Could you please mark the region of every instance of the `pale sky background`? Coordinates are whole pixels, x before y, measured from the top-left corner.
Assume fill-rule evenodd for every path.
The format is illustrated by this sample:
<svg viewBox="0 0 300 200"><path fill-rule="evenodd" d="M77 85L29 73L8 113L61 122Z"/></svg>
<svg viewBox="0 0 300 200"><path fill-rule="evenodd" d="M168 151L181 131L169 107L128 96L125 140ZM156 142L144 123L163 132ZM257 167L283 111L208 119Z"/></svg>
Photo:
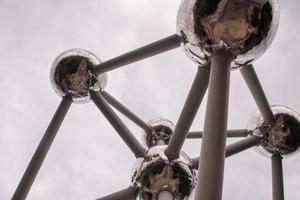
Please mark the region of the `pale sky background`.
<svg viewBox="0 0 300 200"><path fill-rule="evenodd" d="M49 70L52 62L62 51L72 48L84 48L96 54L103 60L107 60L118 55L175 33L176 16L180 1L176 0L28 0L21 1L12 0L0 0L0 89L1 93L0 106L0 122L0 200L10 199L59 103L60 99L52 89L49 78ZM85 200L94 199L124 188L130 184L131 170L135 161L134 156L93 104L89 103L72 106L53 144L27 199L32 200ZM156 117L164 117L176 122L195 74L197 66L187 58L180 48L108 73L107 91L117 98L146 121ZM276 39L265 55L254 64L270 103L284 105L300 112L299 90L300 68L298 63L300 54L300 25L299 20L300 0L282 0L280 26ZM262 200L271 199L271 161L251 150L226 160L223 200ZM257 108L238 70L232 72L228 128L246 128L249 117ZM283 161L284 167L285 194L287 200L300 200L300 154L296 155ZM192 158L200 154L200 140L185 142L184 149ZM205 100L191 130L202 130ZM126 119L122 117L137 137L141 139L142 131ZM231 139L228 143L236 141Z"/></svg>

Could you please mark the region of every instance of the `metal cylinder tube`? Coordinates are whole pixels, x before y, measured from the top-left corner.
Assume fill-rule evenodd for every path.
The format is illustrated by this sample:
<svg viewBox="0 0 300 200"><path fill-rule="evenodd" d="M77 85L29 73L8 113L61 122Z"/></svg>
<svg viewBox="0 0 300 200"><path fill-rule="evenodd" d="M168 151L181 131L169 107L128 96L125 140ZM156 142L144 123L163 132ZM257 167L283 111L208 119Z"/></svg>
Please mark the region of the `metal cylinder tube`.
<svg viewBox="0 0 300 200"><path fill-rule="evenodd" d="M20 182L12 198L12 200L25 200L37 175L49 150L61 125L72 102L72 100L71 96L65 96L61 102L50 123L44 135L33 156Z"/></svg>
<svg viewBox="0 0 300 200"><path fill-rule="evenodd" d="M221 200L222 198L223 177L224 169L225 152L228 108L229 93L230 73L230 65L233 59L231 55L225 51L219 50L212 58L208 97L204 127L204 131L201 150L197 183L197 187L195 195L195 200Z"/></svg>
<svg viewBox="0 0 300 200"><path fill-rule="evenodd" d="M272 180L273 196L273 200L284 200L284 193L283 176L282 161L282 157L278 154L274 154L272 157Z"/></svg>

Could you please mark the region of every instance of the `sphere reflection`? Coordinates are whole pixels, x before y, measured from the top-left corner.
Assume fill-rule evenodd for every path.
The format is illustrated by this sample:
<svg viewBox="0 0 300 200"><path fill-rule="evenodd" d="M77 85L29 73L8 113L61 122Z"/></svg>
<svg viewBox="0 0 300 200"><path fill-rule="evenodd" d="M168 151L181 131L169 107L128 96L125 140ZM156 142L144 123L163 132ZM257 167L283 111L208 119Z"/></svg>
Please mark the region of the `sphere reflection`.
<svg viewBox="0 0 300 200"><path fill-rule="evenodd" d="M190 58L198 64L203 65L208 63L211 55L214 51L220 48L225 48L229 51L236 57L234 61L234 68L251 63L263 54L270 45L273 40L277 30L279 19L279 9L277 0L270 0L263 4L257 3L260 1L248 0L182 0L177 17L177 32L183 39L183 49Z"/></svg>
<svg viewBox="0 0 300 200"><path fill-rule="evenodd" d="M300 116L294 111L289 108L281 106L272 106L271 108L273 112L275 117L275 121L273 124L269 124L265 123L262 116L260 112L258 112L251 116L248 125L248 129L253 132L253 134L258 136L262 138L260 144L257 148L258 152L270 158L273 154L278 153L283 156L290 155L294 153L299 149L300 143Z"/></svg>
<svg viewBox="0 0 300 200"><path fill-rule="evenodd" d="M175 125L170 121L166 119L162 118L157 118L150 120L148 123L150 129L145 132L144 133L143 140L144 138L145 143L149 148L158 145L165 145L169 144L169 143L171 136L173 133Z"/></svg>
<svg viewBox="0 0 300 200"><path fill-rule="evenodd" d="M93 54L85 50L81 49L72 49L64 52L57 57L54 61L51 68L50 75L51 82L54 89L58 95L62 97L67 95L71 95L74 102L86 102L90 99L89 90L91 89L97 91L103 90L107 83L107 75L103 74L96 76L92 74L92 70L96 64L97 65L101 63L100 59Z"/></svg>
<svg viewBox="0 0 300 200"><path fill-rule="evenodd" d="M170 162L164 153L166 146L156 146L151 148L147 151L146 156L137 160L136 165L133 171L132 182L132 186L138 190L139 192L138 198L142 200L149 200L158 199L158 197L162 191L166 191L172 195L174 199L179 200L184 200L188 199L194 187L195 183L195 171L191 167L191 162L185 153L182 152L180 158Z"/></svg>

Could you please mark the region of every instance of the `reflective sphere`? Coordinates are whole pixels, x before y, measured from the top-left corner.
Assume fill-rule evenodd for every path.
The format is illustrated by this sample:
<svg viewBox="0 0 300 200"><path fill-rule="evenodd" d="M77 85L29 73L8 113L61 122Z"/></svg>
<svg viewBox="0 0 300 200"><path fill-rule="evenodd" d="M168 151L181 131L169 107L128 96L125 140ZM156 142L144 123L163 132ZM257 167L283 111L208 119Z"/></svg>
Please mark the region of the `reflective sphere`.
<svg viewBox="0 0 300 200"><path fill-rule="evenodd" d="M107 74L103 74L96 76L92 73L92 69L96 65L101 63L100 59L93 54L85 50L81 49L72 49L64 52L57 57L54 61L51 68L50 75L50 79L53 87L57 94L62 97L70 94L74 102L85 102L89 101L90 97L89 90L91 89L97 91L104 90L107 83Z"/></svg>
<svg viewBox="0 0 300 200"><path fill-rule="evenodd" d="M258 152L264 155L264 156L271 157L273 154L278 153L283 156L291 155L291 154L296 152L299 148L300 144L300 116L294 111L286 107L280 106L272 106L271 108L276 120L274 124L269 124L265 123L262 116L260 112L258 112L252 115L248 123L248 129L254 133L252 134L262 138L259 146L256 148Z"/></svg>
<svg viewBox="0 0 300 200"><path fill-rule="evenodd" d="M175 126L172 122L166 119L160 118L156 118L154 119L149 121L148 124L150 128L148 131L144 132L144 138L143 136L144 142L149 148L158 145L165 145L169 144L169 143L171 136L173 133Z"/></svg>
<svg viewBox="0 0 300 200"><path fill-rule="evenodd" d="M232 67L235 68L251 63L262 55L270 45L274 38L277 31L279 20L279 8L277 0L270 0L263 4L257 3L260 0L182 0L177 17L177 34L181 36L183 40L182 45L185 52L191 59L201 66L208 63L213 52L220 48L225 48L232 53L235 57L234 63Z"/></svg>
<svg viewBox="0 0 300 200"><path fill-rule="evenodd" d="M176 160L170 162L164 153L166 146L156 146L149 149L146 154L145 158L139 158L133 171L132 181L132 185L139 193L138 198L142 200L153 200L158 198L162 191L167 191L172 195L174 200L186 200L191 194L195 184L195 171L191 167L191 161L186 154L182 152L180 158Z"/></svg>

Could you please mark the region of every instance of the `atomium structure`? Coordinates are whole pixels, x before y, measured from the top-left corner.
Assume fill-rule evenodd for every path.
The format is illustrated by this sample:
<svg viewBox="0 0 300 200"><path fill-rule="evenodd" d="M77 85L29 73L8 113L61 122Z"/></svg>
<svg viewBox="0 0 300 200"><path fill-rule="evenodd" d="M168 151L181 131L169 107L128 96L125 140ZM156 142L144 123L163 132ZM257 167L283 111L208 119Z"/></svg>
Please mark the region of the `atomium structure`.
<svg viewBox="0 0 300 200"><path fill-rule="evenodd" d="M168 37L110 60L103 62L90 52L80 49L73 49L65 52L58 56L53 63L50 75L51 82L55 90L62 100L12 198L14 200L21 200L25 199L42 164L60 126L72 102L77 103L84 103L92 101L108 120L136 157L136 162L134 166L130 186L126 189L98 199L99 200L184 200L188 199L203 200L222 200L224 165L226 158L250 148L255 147L259 153L272 160L272 183L274 200L284 200L284 194L282 164L282 158L293 155L299 150L300 142L300 116L292 110L283 106L270 106L265 95L252 63L262 55L270 45L276 33L279 21L279 9L277 0L182 0L178 13L177 22L177 33ZM104 90L107 83L107 72L137 61L162 53L181 46L183 50L198 66L197 72L179 118L175 125L167 119L157 118L146 123ZM227 131L229 85L231 72L235 72L237 68L241 73L251 92L258 107L259 111L251 116L247 128ZM192 123L205 94L208 89L206 112L203 132L189 132ZM191 158L182 151L182 146L186 138L202 138L201 152L199 157ZM113 107L142 128L144 137L144 145L138 141L112 108ZM226 140L230 137L246 137L240 141L226 146Z"/></svg>

